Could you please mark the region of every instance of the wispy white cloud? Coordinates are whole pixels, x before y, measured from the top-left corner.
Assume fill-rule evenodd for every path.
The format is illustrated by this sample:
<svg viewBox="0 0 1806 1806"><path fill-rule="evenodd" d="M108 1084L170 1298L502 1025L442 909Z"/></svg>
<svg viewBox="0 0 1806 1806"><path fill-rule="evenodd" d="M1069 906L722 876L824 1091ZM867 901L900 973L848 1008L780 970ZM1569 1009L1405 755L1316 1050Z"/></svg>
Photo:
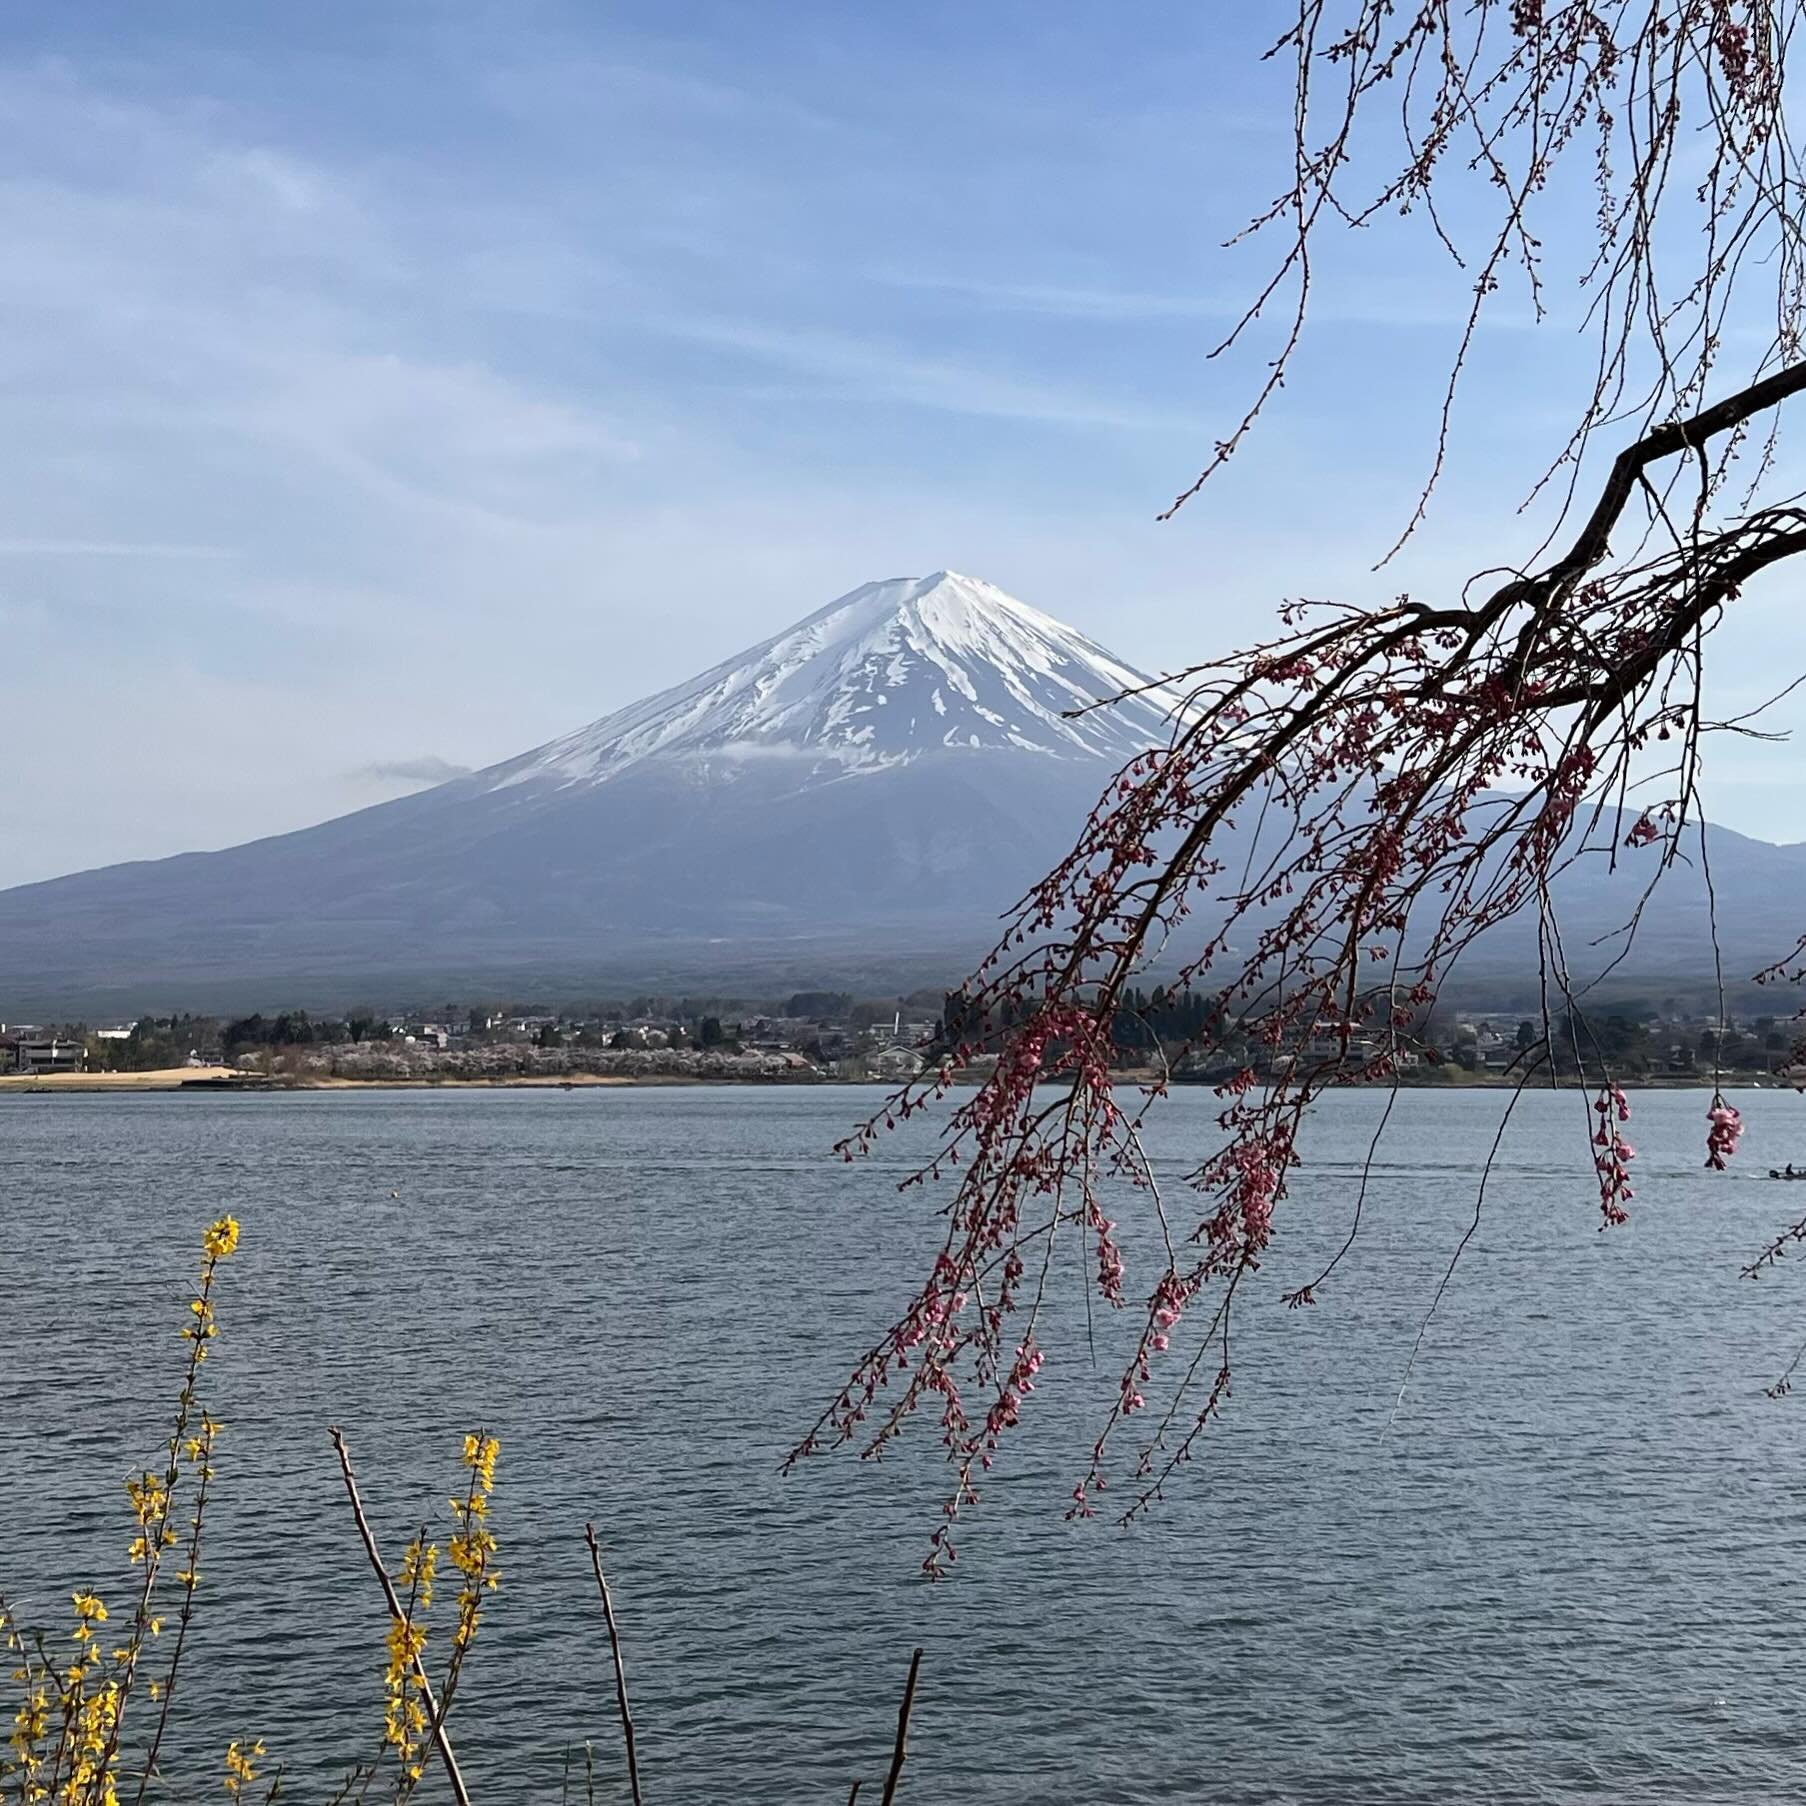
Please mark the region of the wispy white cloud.
<svg viewBox="0 0 1806 1806"><path fill-rule="evenodd" d="M64 71L41 87L0 72L0 124L36 142L40 168L0 184L0 214L11 248L0 278L0 306L30 317L35 357L8 370L0 353L0 405L32 413L37 430L56 430L47 408L76 423L96 417L259 444L265 460L307 458L393 500L532 517L601 464L636 457L636 443L597 407L456 346L435 346L421 316L437 300L438 263L409 241L403 196L365 193L356 179L296 153L220 138L185 113L95 100ZM95 183L60 165L89 166L100 149L111 179ZM100 545L115 536L67 534L69 542Z"/></svg>
<svg viewBox="0 0 1806 1806"><path fill-rule="evenodd" d="M1115 325L1154 322L1234 323L1245 312L1254 291L1224 289L1217 280L1164 290L1021 282L950 271L914 271L880 266L868 273L870 282L900 291L942 296L992 311ZM1320 283L1310 303L1309 317L1318 324L1403 328L1440 327L1459 329L1465 321L1467 294L1444 292L1416 277L1389 278L1365 271L1344 282ZM1492 300L1481 315L1485 330L1524 330L1538 326L1532 310ZM1289 299L1268 309L1285 316Z"/></svg>
<svg viewBox="0 0 1806 1806"><path fill-rule="evenodd" d="M486 101L524 127L544 126L548 118L567 113L599 120L652 117L693 123L701 119L767 133L777 129L842 140L859 115L781 93L769 84L734 80L659 64L642 57L598 54L579 48L566 55L551 55L552 46L542 41L523 51L520 45L488 65L476 83Z"/></svg>
<svg viewBox="0 0 1806 1806"><path fill-rule="evenodd" d="M882 267L869 272L869 280L894 289L947 296L995 310L1044 314L1064 318L1113 322L1151 320L1235 319L1240 310L1232 301L1181 290L1166 292L1087 287L988 279L975 274L944 271L915 271Z"/></svg>
<svg viewBox="0 0 1806 1806"><path fill-rule="evenodd" d="M353 779L387 785L428 786L440 784L469 774L472 767L429 754L413 758L373 762L358 768L350 774Z"/></svg>
<svg viewBox="0 0 1806 1806"><path fill-rule="evenodd" d="M646 323L648 328L692 343L740 353L753 360L793 372L803 383L786 389L749 385L750 394L881 402L973 417L1144 432L1197 432L1199 423L1178 411L1145 406L1086 391L1079 385L1016 377L997 368L924 356L892 342L821 330L790 330L736 321L680 317Z"/></svg>
<svg viewBox="0 0 1806 1806"><path fill-rule="evenodd" d="M0 557L57 557L200 560L228 559L237 555L233 548L198 544L18 538L0 538Z"/></svg>

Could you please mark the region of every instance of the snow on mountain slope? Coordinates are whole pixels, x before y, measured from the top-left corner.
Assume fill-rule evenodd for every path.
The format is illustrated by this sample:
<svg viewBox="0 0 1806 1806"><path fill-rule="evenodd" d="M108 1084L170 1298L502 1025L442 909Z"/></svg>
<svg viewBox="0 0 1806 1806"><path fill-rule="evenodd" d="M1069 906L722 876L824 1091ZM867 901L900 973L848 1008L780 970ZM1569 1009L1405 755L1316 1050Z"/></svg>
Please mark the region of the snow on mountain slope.
<svg viewBox="0 0 1806 1806"><path fill-rule="evenodd" d="M978 580L943 573L866 585L734 660L510 762L305 829L227 849L109 867L0 892L0 1009L45 1020L199 1008L343 1007L369 999L399 1007L428 996L618 994L695 982L757 996L826 982L884 990L955 981L994 942L999 916L1069 850L1115 766L1168 736L1175 697L1164 686L1071 720L1065 713L1145 683L1142 675L1071 630ZM1769 847L1714 828L1711 842L1726 972L1749 972L1794 944L1806 885L1806 847ZM1674 872L1615 983L1651 987L1698 980L1698 949L1710 936L1704 882L1687 866ZM1643 878L1594 868L1571 870L1557 895L1570 947L1617 959L1619 927ZM1538 972L1535 917L1493 932L1464 962L1464 983L1487 983L1516 1006Z"/></svg>
<svg viewBox="0 0 1806 1806"><path fill-rule="evenodd" d="M485 791L526 784L588 787L650 759L684 758L705 763L711 776L731 776L735 763L774 757L798 760L798 781L882 769L941 750L1008 749L1059 759L1123 760L1166 738L1177 697L1161 687L1073 720L1066 713L1147 685L1150 680L1078 633L979 579L944 570L921 579L899 578L863 585L786 631L698 676L465 781Z"/></svg>
<svg viewBox="0 0 1806 1806"><path fill-rule="evenodd" d="M735 659L509 762L309 828L232 848L104 869L0 893L0 1003L66 1013L194 1005L204 994L258 1005L423 991L454 996L458 984L645 982L655 975L784 972L805 980L886 961L893 972L955 976L990 946L1001 913L1067 852L1115 767L1169 735L1171 695L1157 685L1119 704L1109 700L1148 680L1080 635L979 580L945 573L866 585Z"/></svg>

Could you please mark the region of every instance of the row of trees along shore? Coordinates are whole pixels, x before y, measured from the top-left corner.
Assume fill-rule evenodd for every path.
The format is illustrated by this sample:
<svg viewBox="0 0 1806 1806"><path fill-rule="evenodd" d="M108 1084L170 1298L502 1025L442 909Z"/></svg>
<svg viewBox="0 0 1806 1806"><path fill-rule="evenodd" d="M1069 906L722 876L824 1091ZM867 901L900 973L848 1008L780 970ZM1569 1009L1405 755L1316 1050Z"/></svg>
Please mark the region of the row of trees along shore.
<svg viewBox="0 0 1806 1806"><path fill-rule="evenodd" d="M1398 1069L1369 1076L1388 1082L1402 1076L1456 1080L1483 1072L1509 1076L1534 1061L1560 1079L1613 1074L1628 1079L1697 1080L1715 1073L1771 1076L1798 1065L1799 1026L1768 1014L1743 1022L1666 1016L1649 1004L1630 1002L1562 1012L1548 1037L1532 1019L1503 1012L1492 1022L1418 1005L1390 1025L1398 1031ZM301 1009L227 1019L181 1014L142 1018L126 1037L96 1035L81 1024L62 1025L54 1034L84 1043L91 1070L126 1073L165 1070L204 1057L298 1075L330 1068L346 1050L402 1049L417 1037L407 1026L366 1011L316 1017ZM1293 1043L1264 1041L1259 1016L1229 1022L1213 994L1128 986L1111 1025L1112 1061L1120 1070L1157 1069L1179 1082L1268 1070L1293 1058ZM443 1011L455 1049L519 1050L522 1058L560 1049L575 1059L642 1047L645 1031L604 1020L565 1020ZM1028 1011L1007 998L995 1017L980 1021L962 991L946 992L941 1014L926 1027L912 1026L913 1043L927 1065L938 1065L1012 1030ZM774 1025L756 1013L722 1004L727 1013L673 1018L660 1031L663 1045L698 1052L740 1053L751 1038L770 1036ZM783 1017L788 1044L821 1071L859 1066L832 1053L874 1027L877 1005L850 1005L826 1020ZM1357 1021L1341 1060L1361 1063L1373 1044L1370 1024ZM1336 1039L1319 1024L1311 1033L1325 1046ZM879 1039L892 1044L886 1023Z"/></svg>
<svg viewBox="0 0 1806 1806"><path fill-rule="evenodd" d="M197 1051L211 1051L230 1062L247 1053L341 1048L400 1042L432 1023L465 1044L518 1044L598 1050L632 1045L636 1025L653 1024L675 1044L704 1049L735 1047L747 1026L775 1016L787 1024L858 1034L906 1013L915 1017L938 1010L941 992L929 989L887 998L859 997L849 992L815 990L755 1003L731 997L643 995L622 999L575 1002L551 1010L545 1004L452 1004L402 1017L367 1006L323 1014L296 1009L223 1017L181 1011L145 1015L130 1025L130 1033L100 1035L84 1021L55 1025L56 1035L86 1043L90 1064L97 1070L150 1071L180 1066Z"/></svg>

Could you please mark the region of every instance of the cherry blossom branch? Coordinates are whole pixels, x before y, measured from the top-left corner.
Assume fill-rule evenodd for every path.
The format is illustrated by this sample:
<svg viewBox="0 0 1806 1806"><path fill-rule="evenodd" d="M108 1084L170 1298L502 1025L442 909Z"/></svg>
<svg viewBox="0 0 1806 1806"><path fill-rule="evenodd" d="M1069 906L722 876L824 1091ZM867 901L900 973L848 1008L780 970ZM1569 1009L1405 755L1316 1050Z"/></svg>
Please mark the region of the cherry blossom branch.
<svg viewBox="0 0 1806 1806"><path fill-rule="evenodd" d="M1127 1307L1128 1235L1153 1239L1137 1333L1073 1508L1088 1516L1116 1429L1166 1389L1135 1471L1155 1481L1127 1515L1146 1505L1228 1398L1231 1300L1268 1249L1311 1104L1328 1088L1390 1081L1453 968L1478 937L1531 909L1576 1037L1583 1024L1550 899L1555 881L1579 861L1652 850L1652 869L1610 964L1621 960L1695 810L1703 636L1754 575L1806 549L1806 508L1785 501L1724 524L1700 522L1665 551L1612 562L1614 532L1661 459L1697 455L1806 386L1804 360L1704 409L1646 432L1621 451L1567 548L1538 571L1512 573L1478 604L1286 611L1281 638L1195 672L1169 741L1119 772L1066 860L1021 901L992 955L951 1005L945 1058L841 1144L849 1160L917 1111L949 1105L936 1147L905 1187L958 1177L930 1277L786 1460L854 1442L878 1455L924 1405L934 1409L953 1476L924 1567L932 1576L956 1558L951 1530L1028 1405L1045 1358L1037 1332L1054 1234L1071 1224L1091 1243L1096 1294L1109 1311ZM1207 1030L1190 1053L1232 1067L1217 1087L1222 1144L1186 1175L1204 1209L1182 1239L1141 1147L1140 1125L1168 1082L1147 1082L1137 1103L1117 1096L1117 1035L1132 978L1190 934L1175 988L1204 999ZM1602 1222L1622 1222L1631 1193L1624 1099L1606 1074L1593 1141ZM1678 794L1637 811L1627 801L1633 766L1669 738L1681 745ZM1729 1159L1742 1126L1735 1109L1713 1095L1707 1164ZM952 1073L984 1052L996 1065L974 1094L953 1103ZM1200 1335L1190 1313L1209 1291L1217 1300ZM1022 1256L1037 1236L1049 1238L1035 1273Z"/></svg>
<svg viewBox="0 0 1806 1806"><path fill-rule="evenodd" d="M1592 376L1565 444L1531 489L1532 498L1564 473L1570 501L1595 433L1629 419L1648 425L1696 410L1728 343L1748 350L1753 310L1732 311L1753 286L1775 323L1748 351L1753 376L1798 360L1806 301L1806 238L1799 201L1802 172L1786 114L1788 49L1806 13L1795 0L1477 0L1458 8L1439 0L1398 12L1389 0L1298 0L1295 17L1263 60L1290 66L1289 175L1272 201L1227 242L1278 239L1269 273L1212 356L1258 356L1240 419L1161 518L1187 504L1242 447L1283 388L1305 339L1307 305L1317 284L1313 245L1329 225L1363 229L1382 216L1424 212L1434 243L1460 273L1464 292L1435 421L1429 469L1393 553L1421 524L1449 457L1456 399L1486 315L1514 271L1537 323L1547 314L1539 208L1554 194L1567 196L1559 229L1574 237L1570 173L1594 191L1593 249L1579 246L1580 329L1595 338ZM1351 196L1387 151L1360 125L1387 94L1399 149L1391 174ZM1482 244L1464 256L1437 201L1438 185L1459 185ZM1246 345L1281 295L1288 300L1270 343ZM1772 420L1759 452L1757 482L1773 467L1778 429ZM1726 475L1722 463L1706 474L1713 493Z"/></svg>

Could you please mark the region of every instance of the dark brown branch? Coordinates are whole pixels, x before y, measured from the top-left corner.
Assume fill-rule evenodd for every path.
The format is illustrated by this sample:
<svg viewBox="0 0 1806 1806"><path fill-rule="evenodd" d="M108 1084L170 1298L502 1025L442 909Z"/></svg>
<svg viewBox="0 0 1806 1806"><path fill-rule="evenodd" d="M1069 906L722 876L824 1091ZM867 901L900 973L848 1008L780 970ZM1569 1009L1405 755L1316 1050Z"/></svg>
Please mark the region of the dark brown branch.
<svg viewBox="0 0 1806 1806"><path fill-rule="evenodd" d="M1611 533L1642 476L1651 465L1683 451L1703 447L1709 440L1750 420L1806 388L1806 360L1792 364L1684 420L1666 422L1619 452L1594 508L1568 552L1540 577L1506 589L1519 592L1530 586L1547 591L1558 588L1597 564L1607 553Z"/></svg>
<svg viewBox="0 0 1806 1806"><path fill-rule="evenodd" d="M406 1617L380 1553L363 1506L345 1439L338 1425L329 1430L339 1461L350 1505L370 1563L380 1583L389 1612L396 1623L404 1623ZM410 1659L415 1681L429 1716L432 1735L457 1806L470 1806L470 1798L453 1750L423 1662L416 1656Z"/></svg>
<svg viewBox="0 0 1806 1806"><path fill-rule="evenodd" d="M619 1714L623 1730L631 1795L635 1806L642 1806L633 1720L631 1716L616 1622L610 1593L600 1561L598 1540L592 1524L586 1524L585 1533L603 1609L610 1645Z"/></svg>
<svg viewBox="0 0 1806 1806"><path fill-rule="evenodd" d="M896 1738L890 1766L881 1798L881 1806L892 1806L906 1757L906 1738L923 1651L919 1646L913 1653L902 1701L899 1709Z"/></svg>

